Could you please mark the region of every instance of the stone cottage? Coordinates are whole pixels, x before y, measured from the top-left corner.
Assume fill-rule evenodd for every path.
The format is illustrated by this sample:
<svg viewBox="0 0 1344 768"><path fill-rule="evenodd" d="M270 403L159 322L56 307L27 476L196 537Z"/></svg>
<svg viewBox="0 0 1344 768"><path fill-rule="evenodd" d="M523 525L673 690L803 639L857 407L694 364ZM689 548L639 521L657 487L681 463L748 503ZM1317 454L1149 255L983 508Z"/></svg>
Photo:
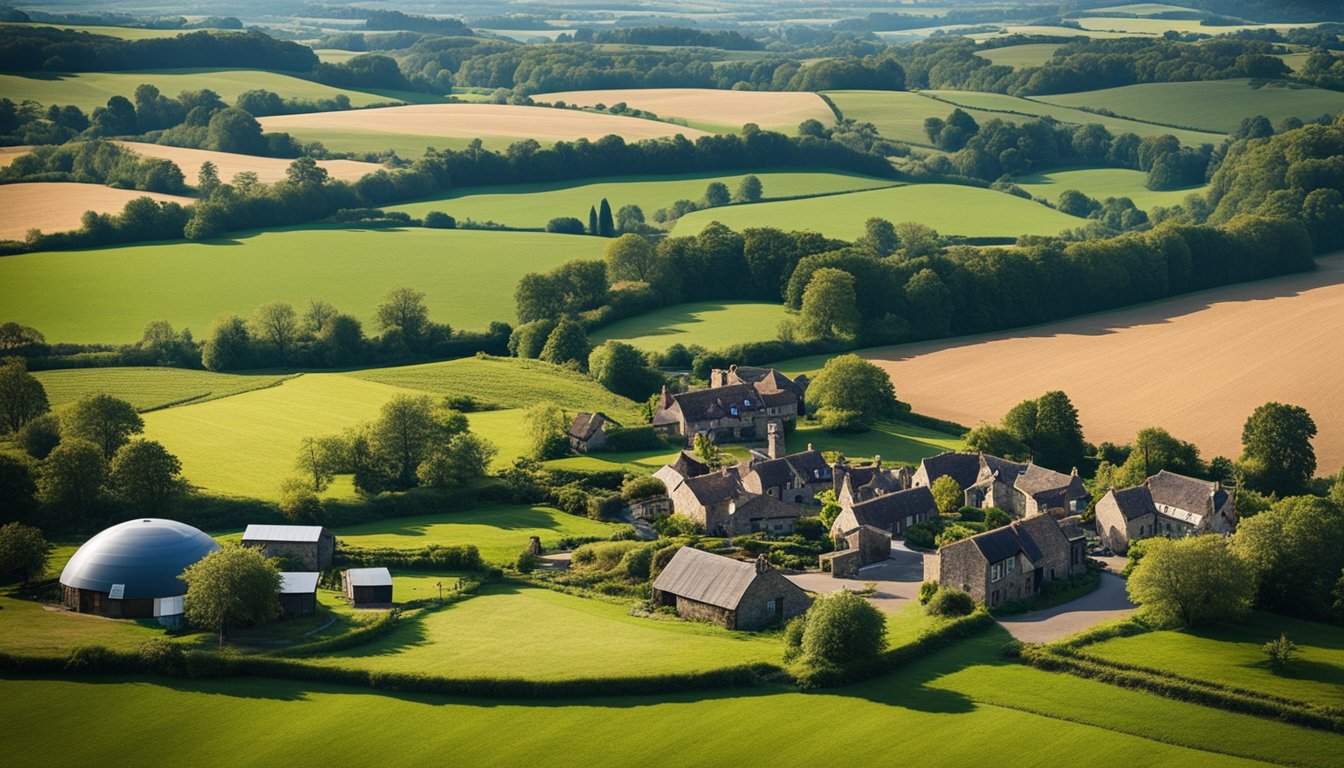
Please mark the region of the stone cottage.
<svg viewBox="0 0 1344 768"><path fill-rule="evenodd" d="M835 539L860 526L870 526L884 531L892 537L900 537L912 525L936 517L938 513L932 492L927 486L879 495L868 500L844 506L831 527L830 534Z"/></svg>
<svg viewBox="0 0 1344 768"><path fill-rule="evenodd" d="M1091 499L1082 480L1076 473L1066 474L1029 462L1025 464L1007 461L993 456L982 455L980 472L975 483L964 489L965 505L983 508L997 507L1018 518L1044 514L1067 516L1081 513L1088 505Z"/></svg>
<svg viewBox="0 0 1344 768"><path fill-rule="evenodd" d="M725 372L717 370L712 373L710 387L672 395L664 386L652 419L653 429L667 436L678 435L691 444L697 434L705 434L716 442L752 441L764 438L768 424L792 422L805 413L802 386L771 369L756 379L743 379L734 367Z"/></svg>
<svg viewBox="0 0 1344 768"><path fill-rule="evenodd" d="M655 580L652 587L653 602L658 605L674 606L682 618L719 624L729 629L756 630L779 625L805 612L811 604L810 597L776 570L761 556L753 564L687 547L682 547Z"/></svg>
<svg viewBox="0 0 1344 768"><path fill-rule="evenodd" d="M289 556L301 562L305 571L324 571L331 568L335 545L335 535L322 526L307 526L260 524L248 524L242 538L243 545L259 548L267 558Z"/></svg>
<svg viewBox="0 0 1344 768"><path fill-rule="evenodd" d="M1097 503L1095 511L1098 534L1106 547L1117 554L1126 553L1130 542L1154 536L1164 536L1172 538L1206 534L1228 535L1234 532L1239 519L1235 507L1234 495L1214 481L1201 480L1162 470L1146 480L1144 484L1132 488L1108 491Z"/></svg>
<svg viewBox="0 0 1344 768"><path fill-rule="evenodd" d="M1027 599L1037 594L1046 583L1086 572L1086 540L1076 518L1061 520L1049 515L1038 515L943 546L936 555L926 556L924 563L925 580L967 592L977 601L991 607Z"/></svg>
<svg viewBox="0 0 1344 768"><path fill-rule="evenodd" d="M606 446L608 430L621 427L620 423L611 419L601 412L591 413L581 412L576 415L568 433L569 444L572 450L579 453L586 453L592 450L600 450Z"/></svg>
<svg viewBox="0 0 1344 768"><path fill-rule="evenodd" d="M833 488L837 500L843 507L871 499L884 494L911 488L911 470L906 467L884 468L880 456L875 456L872 465L853 466L843 461L838 462L832 466Z"/></svg>
<svg viewBox="0 0 1344 768"><path fill-rule="evenodd" d="M791 534L803 512L801 508L767 495L750 492L743 485L740 467L734 466L699 476L686 478L669 487L668 495L672 502L674 513L686 516L703 526L705 531L712 535L730 536L763 531L775 535Z"/></svg>

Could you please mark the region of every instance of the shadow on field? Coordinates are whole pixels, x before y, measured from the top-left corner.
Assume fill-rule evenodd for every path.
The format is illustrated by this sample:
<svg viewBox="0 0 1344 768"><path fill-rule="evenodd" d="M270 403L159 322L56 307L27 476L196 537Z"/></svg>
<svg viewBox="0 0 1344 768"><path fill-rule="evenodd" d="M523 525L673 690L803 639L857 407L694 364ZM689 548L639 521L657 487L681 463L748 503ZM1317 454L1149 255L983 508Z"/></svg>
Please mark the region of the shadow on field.
<svg viewBox="0 0 1344 768"><path fill-rule="evenodd" d="M93 685L124 685L128 683L158 686L181 692L219 695L237 698L283 701L298 701L308 698L305 687L302 683L266 678L236 678L194 679L153 676L93 675L63 675L58 678L48 675L19 673L11 671L0 672L0 681L49 681L55 679Z"/></svg>
<svg viewBox="0 0 1344 768"><path fill-rule="evenodd" d="M708 313L728 311L730 305L718 302L696 302L694 311L680 308L676 306L660 309L651 314L632 319L630 328L625 329L626 335L651 336L675 335L690 333L689 329L676 327L706 322L701 315ZM656 322L648 322L651 317L656 318Z"/></svg>
<svg viewBox="0 0 1344 768"><path fill-rule="evenodd" d="M544 507L537 506L523 509L510 509L494 513L483 514L476 510L465 510L458 512L448 512L413 518L391 519L370 524L365 523L354 526L350 529L336 531L337 537L355 537L371 535L383 536L388 535L412 537L421 537L429 535L429 529L437 525L455 524L468 525L481 525L502 530L518 530L535 529L540 530L557 529L561 527L561 521L545 512L540 512ZM470 514L472 519L461 519Z"/></svg>

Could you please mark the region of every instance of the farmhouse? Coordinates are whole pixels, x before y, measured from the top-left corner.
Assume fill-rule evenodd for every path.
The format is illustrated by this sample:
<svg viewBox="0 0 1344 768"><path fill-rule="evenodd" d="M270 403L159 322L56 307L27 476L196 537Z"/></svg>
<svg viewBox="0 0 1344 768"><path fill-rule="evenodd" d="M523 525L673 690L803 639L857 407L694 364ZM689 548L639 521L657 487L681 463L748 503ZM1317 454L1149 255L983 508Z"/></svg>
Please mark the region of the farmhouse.
<svg viewBox="0 0 1344 768"><path fill-rule="evenodd" d="M652 420L654 429L666 435L680 435L690 444L696 435L704 434L717 442L749 441L758 439L766 430L766 424L791 422L804 412L803 386L769 368L759 377L752 376L742 377L735 366L729 369L712 371L709 388L673 394L664 387Z"/></svg>
<svg viewBox="0 0 1344 768"><path fill-rule="evenodd" d="M868 500L844 506L832 525L830 532L833 539L837 539L846 533L862 526L869 526L883 531L892 537L902 536L910 526L937 516L937 507L929 487L919 487L875 496Z"/></svg>
<svg viewBox="0 0 1344 768"><path fill-rule="evenodd" d="M343 584L345 595L355 606L385 604L391 604L393 585L391 575L387 568L383 567L348 569L343 573Z"/></svg>
<svg viewBox="0 0 1344 768"><path fill-rule="evenodd" d="M975 484L980 477L984 454L957 452L945 452L936 456L924 458L911 477L911 487L930 486L942 476L951 476L963 490Z"/></svg>
<svg viewBox="0 0 1344 768"><path fill-rule="evenodd" d="M1046 582L1063 579L1086 572L1086 544L1084 535L1073 517L1062 521L1048 515L1038 515L943 546L936 555L925 557L925 580L968 592L975 600L992 607L1029 598L1038 593Z"/></svg>
<svg viewBox="0 0 1344 768"><path fill-rule="evenodd" d="M1139 486L1126 489L1110 489L1096 504L1096 523L1099 536L1106 547L1119 554L1126 553L1130 542L1155 536L1180 537L1212 533L1226 535L1234 531L1238 521L1234 496L1214 481L1205 481L1162 470Z"/></svg>
<svg viewBox="0 0 1344 768"><path fill-rule="evenodd" d="M608 429L621 427L621 424L611 419L601 412L592 413L580 412L576 416L568 432L569 443L572 450L581 453L586 453L592 450L599 450L606 446Z"/></svg>
<svg viewBox="0 0 1344 768"><path fill-rule="evenodd" d="M883 469L881 456L875 456L873 464L864 466L852 466L842 461L832 466L833 488L838 502L843 506L851 506L855 503L869 500L884 494L911 488L911 471L905 467L898 467L894 469Z"/></svg>
<svg viewBox="0 0 1344 768"><path fill-rule="evenodd" d="M279 593L279 599L283 617L287 618L312 614L316 613L318 583L320 574L316 572L282 572Z"/></svg>
<svg viewBox="0 0 1344 768"><path fill-rule="evenodd" d="M833 473L831 467L820 453L810 444L805 452L783 456L784 439L781 428L774 422L768 426L767 450L763 456L753 450L753 457L741 471L743 486L747 492L765 495L799 504L816 503L815 496L833 485Z"/></svg>
<svg viewBox="0 0 1344 768"><path fill-rule="evenodd" d="M730 629L755 630L777 625L805 612L812 602L807 594L770 566L762 555L752 564L683 546L673 557L653 583L653 600L657 605L674 606L682 618L716 623Z"/></svg>
<svg viewBox="0 0 1344 768"><path fill-rule="evenodd" d="M776 534L790 534L802 512L800 508L767 495L749 492L743 485L741 466L734 466L704 475L687 478L668 488L674 512L690 518L702 526L709 534L731 536L760 531Z"/></svg>
<svg viewBox="0 0 1344 768"><path fill-rule="evenodd" d="M171 520L148 518L127 521L103 530L80 547L67 563L60 577L63 601L71 610L116 618L157 618L162 625L177 626L181 621L186 584L178 578L185 569L221 548L209 535L191 526Z"/></svg>
<svg viewBox="0 0 1344 768"><path fill-rule="evenodd" d="M241 541L244 545L258 547L266 557L292 557L301 562L305 569L320 571L331 568L335 545L335 535L322 526L305 526L258 524L248 524Z"/></svg>
<svg viewBox="0 0 1344 768"><path fill-rule="evenodd" d="M993 456L981 455L981 467L976 483L964 489L966 505L983 508L997 507L1019 518L1051 513L1061 516L1077 514L1086 508L1091 498L1077 473L1066 474L1029 462L1025 464L1007 461Z"/></svg>

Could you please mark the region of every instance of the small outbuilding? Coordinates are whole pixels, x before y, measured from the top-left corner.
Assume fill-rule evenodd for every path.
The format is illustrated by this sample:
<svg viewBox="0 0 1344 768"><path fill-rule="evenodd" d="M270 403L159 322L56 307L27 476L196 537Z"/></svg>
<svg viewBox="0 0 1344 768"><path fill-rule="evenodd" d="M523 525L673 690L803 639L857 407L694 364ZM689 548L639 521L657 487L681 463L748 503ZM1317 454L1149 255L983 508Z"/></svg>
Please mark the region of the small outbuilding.
<svg viewBox="0 0 1344 768"><path fill-rule="evenodd" d="M117 618L156 618L167 627L181 624L187 586L179 577L188 567L221 548L210 536L192 526L166 519L146 518L124 522L104 530L87 541L68 561L60 577L64 604L73 611Z"/></svg>
<svg viewBox="0 0 1344 768"><path fill-rule="evenodd" d="M320 573L316 572L282 572L279 593L279 600L284 618L315 614L317 605L317 592Z"/></svg>
<svg viewBox="0 0 1344 768"><path fill-rule="evenodd" d="M653 600L657 605L674 606L681 618L716 623L730 629L756 630L780 624L805 612L813 601L808 595L771 566L762 555L753 564L683 546L653 582Z"/></svg>
<svg viewBox="0 0 1344 768"><path fill-rule="evenodd" d="M331 568L335 545L334 533L321 526L309 526L258 524L250 524L244 533L242 544L259 548L266 557L293 557L302 563L306 570L323 571Z"/></svg>
<svg viewBox="0 0 1344 768"><path fill-rule="evenodd" d="M347 569L343 575L344 594L355 606L385 604L392 603L393 582L389 570L384 567Z"/></svg>
<svg viewBox="0 0 1344 768"><path fill-rule="evenodd" d="M606 446L608 431L622 425L601 412L592 413L580 412L576 416L570 428L568 435L570 445L573 450L580 453L586 453L592 450L599 450Z"/></svg>

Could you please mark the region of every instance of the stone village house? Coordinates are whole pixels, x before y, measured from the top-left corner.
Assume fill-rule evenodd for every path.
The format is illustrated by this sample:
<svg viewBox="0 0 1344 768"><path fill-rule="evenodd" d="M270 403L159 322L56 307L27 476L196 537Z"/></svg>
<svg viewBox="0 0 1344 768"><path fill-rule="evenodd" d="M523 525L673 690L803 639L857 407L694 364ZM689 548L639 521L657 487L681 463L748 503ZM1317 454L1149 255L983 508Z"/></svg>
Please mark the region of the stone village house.
<svg viewBox="0 0 1344 768"><path fill-rule="evenodd" d="M1148 478L1142 485L1126 489L1111 489L1098 501L1095 509L1097 530L1104 545L1114 553L1123 554L1127 552L1130 542L1156 536L1175 538L1206 534L1230 535L1239 523L1233 495L1216 482L1196 479L1163 470Z"/></svg>
<svg viewBox="0 0 1344 768"><path fill-rule="evenodd" d="M946 452L923 460L910 479L913 487L930 486L942 476L951 476L964 492L964 505L982 508L997 507L1019 519L1042 514L1067 516L1081 513L1088 505L1091 498L1077 472L1066 474L1031 463L1020 463L981 453Z"/></svg>
<svg viewBox="0 0 1344 768"><path fill-rule="evenodd" d="M248 524L242 538L243 545L258 547L267 558L286 556L296 558L307 571L324 571L331 568L335 545L335 535L322 526L308 526L257 524Z"/></svg>
<svg viewBox="0 0 1344 768"><path fill-rule="evenodd" d="M568 433L568 440L571 449L578 453L586 453L592 450L599 450L606 446L608 430L615 428L619 428L623 425L600 412L593 413L581 412L576 415Z"/></svg>
<svg viewBox="0 0 1344 768"><path fill-rule="evenodd" d="M777 571L761 555L753 564L687 547L681 547L654 581L652 595L654 604L674 607L682 618L719 624L729 629L756 630L782 624L806 611L813 601L807 594Z"/></svg>
<svg viewBox="0 0 1344 768"><path fill-rule="evenodd" d="M677 394L670 393L665 387L660 395L652 420L654 430L665 436L679 435L691 446L696 435L705 434L716 442L753 441L765 435L768 424L792 422L805 413L804 391L806 379L801 377L802 384L789 379L773 369L740 369L735 366L726 370L717 369L712 372L709 387ZM743 376L739 371L764 371L760 376Z"/></svg>
<svg viewBox="0 0 1344 768"><path fill-rule="evenodd" d="M934 555L926 556L924 562L924 580L967 592L977 601L991 607L1027 599L1037 594L1044 584L1086 572L1087 566L1085 537L1074 517L1061 521L1050 515L1037 515L944 546Z"/></svg>

